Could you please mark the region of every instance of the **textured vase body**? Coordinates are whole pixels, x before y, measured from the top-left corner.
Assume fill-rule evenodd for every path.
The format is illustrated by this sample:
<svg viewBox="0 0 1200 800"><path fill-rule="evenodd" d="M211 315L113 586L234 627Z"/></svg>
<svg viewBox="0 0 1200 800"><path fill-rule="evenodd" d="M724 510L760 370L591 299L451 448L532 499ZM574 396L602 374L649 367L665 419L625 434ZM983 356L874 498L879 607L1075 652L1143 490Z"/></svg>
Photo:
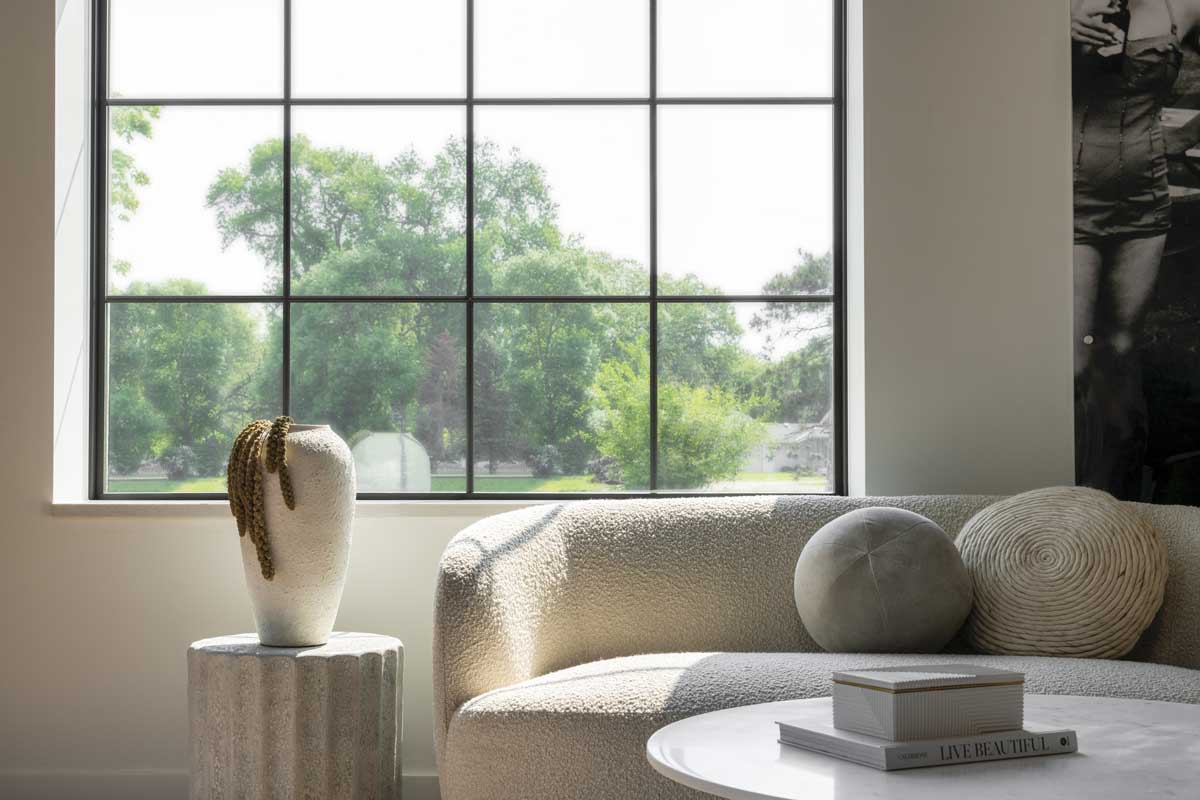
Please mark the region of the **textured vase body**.
<svg viewBox="0 0 1200 800"><path fill-rule="evenodd" d="M351 542L356 490L354 464L348 445L327 426L293 425L286 439L286 458L295 497L295 509L286 508L277 474L264 473L265 516L269 546L276 574L270 582L263 577L254 546L247 535L241 538L243 564L260 642L268 646L293 647L326 644L332 632L344 586Z"/></svg>

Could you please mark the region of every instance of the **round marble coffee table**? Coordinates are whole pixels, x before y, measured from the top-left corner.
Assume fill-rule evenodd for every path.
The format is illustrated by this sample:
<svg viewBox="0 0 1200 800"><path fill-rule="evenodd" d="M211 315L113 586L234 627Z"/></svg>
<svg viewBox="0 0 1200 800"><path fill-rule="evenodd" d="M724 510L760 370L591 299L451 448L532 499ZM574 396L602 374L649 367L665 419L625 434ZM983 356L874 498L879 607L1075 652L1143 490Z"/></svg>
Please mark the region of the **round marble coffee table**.
<svg viewBox="0 0 1200 800"><path fill-rule="evenodd" d="M830 698L779 702L722 710L685 719L658 730L647 742L647 755L654 769L680 784L730 800L827 800L853 798L887 798L891 800L1036 800L1040 798L1063 797L1111 800L1146 797L1196 797L1200 786L1200 705L1089 697L1026 695L1025 704L1026 726L1035 729L1071 728L1078 732L1079 753L886 772L778 744L777 720L786 720L801 704L830 706Z"/></svg>

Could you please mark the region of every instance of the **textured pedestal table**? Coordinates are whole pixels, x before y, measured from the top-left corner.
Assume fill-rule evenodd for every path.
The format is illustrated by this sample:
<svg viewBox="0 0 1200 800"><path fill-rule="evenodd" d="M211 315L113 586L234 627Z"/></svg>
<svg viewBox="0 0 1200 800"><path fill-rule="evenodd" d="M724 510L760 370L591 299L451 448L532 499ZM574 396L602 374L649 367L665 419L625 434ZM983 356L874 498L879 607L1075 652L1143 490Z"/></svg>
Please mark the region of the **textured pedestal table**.
<svg viewBox="0 0 1200 800"><path fill-rule="evenodd" d="M356 633L334 633L327 644L319 647L281 648L261 646L255 633L201 640L189 647L188 662L191 747L191 799L212 798L316 798L327 800L381 798L389 800L399 796L401 719L402 643L393 637Z"/></svg>
<svg viewBox="0 0 1200 800"><path fill-rule="evenodd" d="M1026 694L1025 723L1031 729L1073 728L1078 733L1078 753L886 772L779 744L777 722L796 714L801 707L831 715L830 698L769 703L707 713L672 723L652 734L646 746L651 767L680 784L729 800L834 800L875 798L893 800L1040 800L1044 798L1123 800L1134 798L1197 798L1200 793L1200 705L1137 700Z"/></svg>

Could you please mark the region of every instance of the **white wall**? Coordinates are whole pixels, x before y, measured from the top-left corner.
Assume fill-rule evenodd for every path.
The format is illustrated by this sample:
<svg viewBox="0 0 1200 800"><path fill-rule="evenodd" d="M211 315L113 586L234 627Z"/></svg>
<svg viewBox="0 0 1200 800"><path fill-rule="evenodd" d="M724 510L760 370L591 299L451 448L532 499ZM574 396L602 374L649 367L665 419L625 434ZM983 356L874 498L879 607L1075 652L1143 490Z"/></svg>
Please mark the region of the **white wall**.
<svg viewBox="0 0 1200 800"><path fill-rule="evenodd" d="M866 494L1010 492L1073 481L1070 92L1067 0L866 0L863 19L862 192L863 240L858 262L861 356L858 392L856 490Z"/></svg>
<svg viewBox="0 0 1200 800"><path fill-rule="evenodd" d="M1070 480L1069 91L1065 16L1056 0L866 0L862 124L864 151L857 285L865 315L858 323L857 488L876 492L1002 491ZM79 99L64 99L58 112L70 125L56 147L53 138L56 0L0 1L0 329L0 418L7 447L0 464L0 777L0 797L182 797L187 759L184 650L192 639L251 628L232 523L222 509L51 513L52 458L76 459L82 442L76 413L86 381L86 360L76 369L83 327L54 338L53 313L82 309L81 283L55 276L54 228L58 216L82 215L83 184L55 176L55 150L61 162L83 143ZM405 518L368 511L359 525L339 627L392 633L406 642L404 771L415 777L432 774L430 655L433 580L438 554L455 531L495 508L462 506L449 512L427 507ZM80 40L71 15L84 0L67 0L57 32L64 42ZM80 261L82 246L59 229L59 266ZM78 75L79 62L64 50L57 63L64 76Z"/></svg>

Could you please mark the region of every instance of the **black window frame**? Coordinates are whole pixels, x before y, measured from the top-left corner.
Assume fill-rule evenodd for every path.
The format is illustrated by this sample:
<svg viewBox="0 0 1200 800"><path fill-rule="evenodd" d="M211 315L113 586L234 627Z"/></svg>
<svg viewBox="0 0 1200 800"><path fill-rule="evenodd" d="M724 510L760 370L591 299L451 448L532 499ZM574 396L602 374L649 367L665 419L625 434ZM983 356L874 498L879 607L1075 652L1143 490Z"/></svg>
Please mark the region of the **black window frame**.
<svg viewBox="0 0 1200 800"><path fill-rule="evenodd" d="M225 500L226 493L111 493L106 491L106 343L108 306L120 303L272 303L282 307L282 413L290 412L290 366L291 306L298 303L453 303L465 306L466 491L460 492L358 493L358 500L552 500L678 497L767 496L777 493L668 491L658 489L658 306L675 303L808 303L831 307L833 320L833 447L832 496L847 495L846 298L847 200L846 118L847 54L846 0L834 0L833 95L826 97L774 96L658 97L658 2L649 0L649 89L647 97L475 97L475 0L463 0L466 5L466 96L454 98L296 98L292 96L292 0L283 0L283 93L281 98L108 98L108 0L92 0L90 280L91 345L90 352L89 497L96 500ZM651 488L647 491L600 493L505 493L476 491L474 453L474 309L477 303L631 303L649 307ZM475 294L474 221L474 109L478 106L607 106L647 106L649 111L649 294L642 296L499 296ZM127 296L108 293L107 247L109 203L107 195L108 111L116 106L239 106L280 107L283 112L283 225L282 294L278 295ZM816 295L658 295L657 117L660 106L724 106L810 106L830 108L833 116L833 202L832 293ZM466 294L455 296L350 296L292 295L291 290L291 133L292 108L305 106L394 107L431 106L465 107L466 119L466 198L465 245Z"/></svg>

